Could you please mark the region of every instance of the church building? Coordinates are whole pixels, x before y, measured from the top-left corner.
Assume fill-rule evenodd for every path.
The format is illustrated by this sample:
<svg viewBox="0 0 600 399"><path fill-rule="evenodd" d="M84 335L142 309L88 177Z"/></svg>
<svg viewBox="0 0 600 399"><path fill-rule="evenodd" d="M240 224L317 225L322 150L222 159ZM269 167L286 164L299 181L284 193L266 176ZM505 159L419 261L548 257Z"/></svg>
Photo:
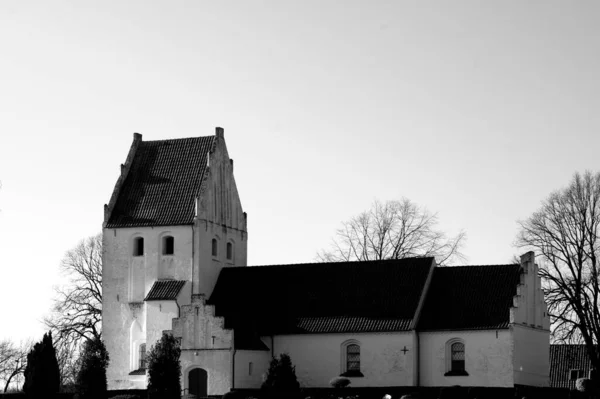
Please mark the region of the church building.
<svg viewBox="0 0 600 399"><path fill-rule="evenodd" d="M182 389L200 396L223 394L234 388L260 388L271 358L289 353L302 387L328 387L332 377L347 376L353 386L484 386L511 387L515 385L549 386L549 319L533 252L522 255L520 264L448 267L438 267L434 258L414 258L395 260L260 266L247 267L248 226L235 182L233 160L229 157L222 128L216 128L216 135L191 138L145 141L136 133L103 217L103 335L111 360L107 373L109 389L146 388L146 354L166 330L181 342Z"/></svg>

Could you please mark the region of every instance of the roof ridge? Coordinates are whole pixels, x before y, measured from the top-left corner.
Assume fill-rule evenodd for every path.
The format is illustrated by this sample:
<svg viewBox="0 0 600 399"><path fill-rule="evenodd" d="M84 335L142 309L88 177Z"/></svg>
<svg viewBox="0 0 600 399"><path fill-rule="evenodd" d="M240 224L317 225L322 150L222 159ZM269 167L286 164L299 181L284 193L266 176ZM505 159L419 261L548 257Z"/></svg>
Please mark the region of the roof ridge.
<svg viewBox="0 0 600 399"><path fill-rule="evenodd" d="M206 136L196 136L186 137L180 138L182 137L174 138L163 139L153 140L144 140L143 143L152 143L170 141L179 141L195 139L202 139L206 138L217 137L214 135L210 135Z"/></svg>
<svg viewBox="0 0 600 399"><path fill-rule="evenodd" d="M328 265L353 264L382 263L386 263L399 262L420 259L434 259L434 257L409 257L411 258L391 259L374 260L362 261L358 260L348 261L319 262L314 262L290 263L286 264L256 265L228 267L229 269L238 268L259 268L278 267L305 266Z"/></svg>
<svg viewBox="0 0 600 399"><path fill-rule="evenodd" d="M485 264L481 265L468 265L448 266L439 266L439 268L448 269L464 268L475 267L495 267L516 266L521 266L518 264Z"/></svg>

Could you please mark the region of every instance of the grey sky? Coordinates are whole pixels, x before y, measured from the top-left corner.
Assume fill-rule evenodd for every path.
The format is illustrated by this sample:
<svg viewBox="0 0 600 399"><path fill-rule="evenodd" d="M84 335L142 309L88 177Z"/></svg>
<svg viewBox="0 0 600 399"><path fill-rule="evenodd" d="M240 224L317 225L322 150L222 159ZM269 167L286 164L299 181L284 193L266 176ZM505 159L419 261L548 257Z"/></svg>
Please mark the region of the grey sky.
<svg viewBox="0 0 600 399"><path fill-rule="evenodd" d="M223 126L244 209L249 213L249 264L312 262L316 251L328 245L340 222L369 207L374 198L385 200L405 196L439 214L442 228L452 235L463 228L469 235L465 251L471 264L506 263L519 251L512 246L517 220L528 216L551 191L566 185L575 171L598 170L599 127L600 3L589 1L217 1L10 1L0 1L0 127L0 305L0 336L40 338L43 330L38 321L49 309L53 284L59 284L58 265L63 253L84 237L100 232L103 212L135 132L147 140L214 134L214 126Z"/></svg>

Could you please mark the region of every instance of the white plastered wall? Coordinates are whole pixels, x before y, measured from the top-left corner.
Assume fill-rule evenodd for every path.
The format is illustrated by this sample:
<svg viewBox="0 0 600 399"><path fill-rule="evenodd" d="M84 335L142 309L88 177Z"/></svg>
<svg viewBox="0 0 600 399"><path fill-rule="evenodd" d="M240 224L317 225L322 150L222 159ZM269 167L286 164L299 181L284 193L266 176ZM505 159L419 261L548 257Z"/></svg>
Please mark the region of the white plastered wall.
<svg viewBox="0 0 600 399"><path fill-rule="evenodd" d="M137 362L132 360L139 349L139 344L142 340L136 337L132 342L131 329L134 322L139 323L145 335L147 331L147 309L143 300L156 280L166 274L173 279L191 281L192 259L192 226L166 226L158 227L103 229L103 335L111 361L107 371L108 389L146 388L145 376L130 376L129 373L137 368ZM172 310L167 310L168 316L152 317L151 326L152 331L170 330L171 326L171 318ZM174 237L175 254L167 256L162 255L162 238L166 234ZM135 237L144 237L144 256L133 256L133 241ZM188 295L179 297L180 306L189 302L190 285L187 289ZM160 334L152 334L150 340L146 337L147 350L155 341L156 335L160 338ZM168 268L163 271L162 267Z"/></svg>
<svg viewBox="0 0 600 399"><path fill-rule="evenodd" d="M349 377L351 381L351 386L357 387L370 386L413 386L413 336L411 332L393 333L326 334L284 335L274 336L274 353L276 357L283 353L289 353L292 362L296 367L296 375L302 387L330 387L329 381L343 372L344 366L342 362L342 344L349 340L359 341L360 349L360 367L364 377ZM264 342L271 346L267 338ZM406 352L401 351L406 348Z"/></svg>
<svg viewBox="0 0 600 399"><path fill-rule="evenodd" d="M235 371L234 375L235 381L235 388L257 389L261 387L264 378L268 369L271 358L271 351L266 351L235 350Z"/></svg>
<svg viewBox="0 0 600 399"><path fill-rule="evenodd" d="M481 331L461 331L423 332L419 333L420 351L420 386L450 386L454 385L473 386L513 387L513 374L511 352L511 334L509 330L485 330ZM444 376L448 369L446 344L455 337L461 339L465 345L465 366L468 376Z"/></svg>

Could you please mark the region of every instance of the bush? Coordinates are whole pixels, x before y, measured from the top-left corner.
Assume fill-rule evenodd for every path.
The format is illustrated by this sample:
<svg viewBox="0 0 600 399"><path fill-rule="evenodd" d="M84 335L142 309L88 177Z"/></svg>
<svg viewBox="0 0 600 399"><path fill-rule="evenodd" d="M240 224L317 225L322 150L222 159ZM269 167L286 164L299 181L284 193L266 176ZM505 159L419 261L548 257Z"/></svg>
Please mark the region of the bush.
<svg viewBox="0 0 600 399"><path fill-rule="evenodd" d="M80 387L81 399L98 399L106 397L107 387L106 369L109 362L109 357L104 344L100 339L96 339L84 342L83 351L80 358L81 365L77 375L77 383Z"/></svg>
<svg viewBox="0 0 600 399"><path fill-rule="evenodd" d="M148 399L180 399L181 391L180 381L181 367L179 358L181 351L178 343L172 334L163 333L161 339L152 347L148 357L148 375L149 379L148 388Z"/></svg>
<svg viewBox="0 0 600 399"><path fill-rule="evenodd" d="M328 383L334 388L344 388L350 385L351 383L350 379L349 379L345 377L335 377Z"/></svg>
<svg viewBox="0 0 600 399"><path fill-rule="evenodd" d="M58 392L60 385L60 373L55 350L53 345L51 331L43 336L42 341L35 344L27 356L27 365L24 372L25 380L22 390L26 393L28 397L39 398L50 396Z"/></svg>
<svg viewBox="0 0 600 399"><path fill-rule="evenodd" d="M440 399L458 399L462 398L461 386L452 386L450 387L445 387L441 388L440 393Z"/></svg>
<svg viewBox="0 0 600 399"><path fill-rule="evenodd" d="M275 358L272 359L268 370L266 379L262 385L262 389L275 392L292 392L299 391L299 384L295 372L295 365L294 367L288 354L284 353L281 354L279 359Z"/></svg>
<svg viewBox="0 0 600 399"><path fill-rule="evenodd" d="M576 380L576 389L580 392L586 393L589 394L593 392L595 388L595 385L593 381L589 379L585 378L580 378Z"/></svg>
<svg viewBox="0 0 600 399"><path fill-rule="evenodd" d="M136 395L126 394L122 395L118 395L111 398L112 399L140 399L140 396Z"/></svg>

